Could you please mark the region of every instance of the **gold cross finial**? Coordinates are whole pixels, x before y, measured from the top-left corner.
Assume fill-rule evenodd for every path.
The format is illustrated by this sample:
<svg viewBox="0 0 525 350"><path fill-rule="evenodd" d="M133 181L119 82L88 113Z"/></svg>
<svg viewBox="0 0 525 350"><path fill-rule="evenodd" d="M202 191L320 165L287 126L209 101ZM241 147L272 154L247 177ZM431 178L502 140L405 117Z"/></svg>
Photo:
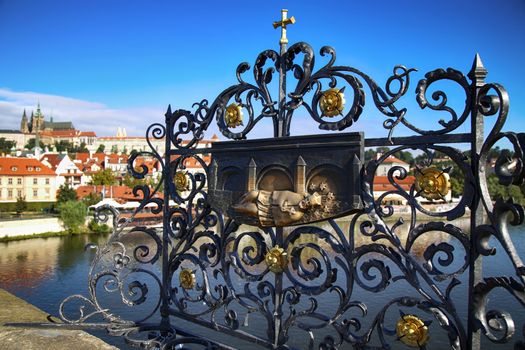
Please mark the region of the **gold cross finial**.
<svg viewBox="0 0 525 350"><path fill-rule="evenodd" d="M280 44L287 44L288 40L286 36L286 26L295 23L295 19L293 16L289 18L287 18L288 9L282 9L282 17L281 21L277 21L273 23L274 29L281 27L281 35Z"/></svg>

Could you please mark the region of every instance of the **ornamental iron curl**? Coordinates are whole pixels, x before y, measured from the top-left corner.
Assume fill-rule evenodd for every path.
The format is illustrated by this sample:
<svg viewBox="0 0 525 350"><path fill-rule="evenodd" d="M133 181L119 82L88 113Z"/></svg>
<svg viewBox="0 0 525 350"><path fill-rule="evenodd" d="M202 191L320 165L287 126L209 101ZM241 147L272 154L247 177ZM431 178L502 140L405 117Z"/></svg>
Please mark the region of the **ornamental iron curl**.
<svg viewBox="0 0 525 350"><path fill-rule="evenodd" d="M166 109L165 125L154 123L145 134L151 151L134 153L129 160L128 171L138 180L148 175L148 168L133 166L140 156L154 157L161 165L163 198L157 196L162 187L138 186L133 191L144 198L130 219L121 219L119 213L110 207L114 230L105 246L96 249L89 276L89 296L71 295L60 306L60 319L66 324L89 326L92 319L102 320L110 333L123 336L135 347L169 349L191 344L208 348L231 348L217 341L179 330L179 318L258 346L273 349L307 348L311 349L390 348L392 342L424 348L479 349L478 340L523 346L523 334L518 334L513 316L523 310L487 310L488 295L498 288L505 291L521 305L525 306L525 266L510 236L508 225L522 225L524 209L514 201L490 198L484 166L495 143L505 138L513 145L513 152L502 153L494 168L502 185L523 184L525 134L501 131L508 113L509 101L505 89L499 84L485 83L486 72L478 55L468 76L453 68L432 70L415 87L418 106L448 115L436 130L421 129L409 122L409 110L398 105L408 90L413 69L396 66L384 89L363 72L351 67L335 65L335 50L325 45L319 53L330 60L316 71L314 50L302 41L289 47L281 41L280 53L268 49L257 56L253 70L254 84L243 80L251 66L241 62L236 71L238 83L225 89L211 104L206 99L193 105L194 111ZM319 223L292 227L253 227L240 224L209 203L207 188L211 165L204 156L211 151L198 146L213 121L227 139L244 140L260 120L270 118L274 125L273 143L289 135L294 112L302 106L320 129L341 131L358 124L365 106L365 93L386 118L382 126L388 131L384 139L365 139L365 146L393 146L389 151L361 166L361 207L345 220L330 218ZM393 167L387 172L388 190L378 192L377 171L392 154L413 149L424 156L418 167L437 169L435 174L454 173L463 179L463 192L458 202L433 212L420 203L424 200L443 200L444 195L425 199L417 185L402 186L409 174L404 167ZM508 256L513 265L516 276L480 277L479 259L497 253L488 240L493 237L502 245L498 254ZM432 92L433 104L425 97L430 86L441 79L458 84L466 95L465 104L459 112L448 106L445 91ZM134 308L148 306L140 320L128 320L102 303L101 294L117 294L124 305ZM163 213L163 229L132 226L134 216L150 205L154 213ZM344 92L345 105L341 99L327 115L327 91ZM402 123L417 135L393 139L393 130ZM483 117L497 115L493 128L483 140ZM393 195L406 203L404 215L386 200ZM449 157L454 167L442 168L434 156L438 152ZM279 75L279 98L273 98L269 86L275 74ZM166 140L164 154L159 154L150 142L151 138ZM452 133L470 118L473 122L468 134ZM68 304L82 303L75 316L67 315ZM297 83L292 89L286 90L286 74L292 74ZM470 213L469 229L460 226L456 220ZM472 151L463 152L451 146L454 142L468 144ZM456 293L468 299L467 318ZM142 235L140 245L128 244L130 235ZM392 290L401 285L402 295L386 298ZM197 171L188 171L188 163L199 165ZM253 317L259 323L255 330L249 326ZM293 343L299 334L307 343ZM110 217L97 213L99 220ZM432 343L435 338L446 343Z"/></svg>

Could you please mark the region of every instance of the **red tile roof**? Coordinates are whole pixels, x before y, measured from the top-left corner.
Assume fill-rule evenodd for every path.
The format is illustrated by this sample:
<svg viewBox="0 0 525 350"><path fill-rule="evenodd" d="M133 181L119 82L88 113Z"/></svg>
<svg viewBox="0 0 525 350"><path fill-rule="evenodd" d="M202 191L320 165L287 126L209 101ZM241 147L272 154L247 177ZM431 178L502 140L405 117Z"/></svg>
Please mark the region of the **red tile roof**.
<svg viewBox="0 0 525 350"><path fill-rule="evenodd" d="M389 181L387 176L375 176L374 178L373 191L389 191L398 190ZM395 178L395 182L401 186L401 188L408 192L415 181L415 176L407 176L406 178L401 180Z"/></svg>
<svg viewBox="0 0 525 350"><path fill-rule="evenodd" d="M44 162L45 161L50 164L52 169L55 170L56 170L58 166L64 157L66 155L62 154L45 154L41 157L40 161Z"/></svg>
<svg viewBox="0 0 525 350"><path fill-rule="evenodd" d="M100 163L104 161L105 157L105 153L93 153L90 157L90 153L86 152L79 152L74 155L75 160L79 160L83 162L84 163L88 161L90 159L95 159L99 161Z"/></svg>
<svg viewBox="0 0 525 350"><path fill-rule="evenodd" d="M44 165L42 162L36 159L32 158L4 157L0 157L0 175L17 176L54 176L56 175L53 170Z"/></svg>
<svg viewBox="0 0 525 350"><path fill-rule="evenodd" d="M409 164L405 162L391 155L392 156L387 157L383 162L384 163L397 163L404 164L408 165Z"/></svg>
<svg viewBox="0 0 525 350"><path fill-rule="evenodd" d="M81 131L79 134L79 136L96 137L96 133L92 131Z"/></svg>
<svg viewBox="0 0 525 350"><path fill-rule="evenodd" d="M82 186L79 186L76 190L78 198L82 199L87 196L91 193L95 192L100 195L104 190L105 197L108 198L120 199L124 201L139 201L143 199L143 196L141 191L138 192L138 196L134 196L132 188L122 185L107 186L97 185L86 185ZM157 193L155 197L163 198L163 193Z"/></svg>

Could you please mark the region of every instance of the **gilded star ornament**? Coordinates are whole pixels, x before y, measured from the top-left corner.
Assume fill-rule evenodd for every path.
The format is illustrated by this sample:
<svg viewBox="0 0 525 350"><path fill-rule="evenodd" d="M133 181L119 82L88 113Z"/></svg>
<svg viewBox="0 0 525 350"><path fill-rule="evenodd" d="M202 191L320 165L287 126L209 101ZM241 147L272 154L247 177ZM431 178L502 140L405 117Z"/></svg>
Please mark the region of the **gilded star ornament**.
<svg viewBox="0 0 525 350"><path fill-rule="evenodd" d="M179 172L176 172L173 178L174 183L176 188L179 192L185 191L189 189L189 182L188 177L186 172L182 171L177 171Z"/></svg>
<svg viewBox="0 0 525 350"><path fill-rule="evenodd" d="M397 321L396 330L397 338L402 342L407 345L413 347L419 347L423 346L427 343L429 339L428 330L428 322L426 323L416 316L414 315L402 315L398 322Z"/></svg>
<svg viewBox="0 0 525 350"><path fill-rule="evenodd" d="M184 269L180 272L179 277L180 286L184 289L187 290L190 290L194 288L196 284L196 278L195 273L193 270L189 269Z"/></svg>
<svg viewBox="0 0 525 350"><path fill-rule="evenodd" d="M332 88L323 92L319 103L322 114L322 116L330 117L334 117L338 115L342 114L345 104L343 89L340 90L336 88Z"/></svg>
<svg viewBox="0 0 525 350"><path fill-rule="evenodd" d="M265 261L270 271L277 273L282 273L284 270L288 262L287 259L287 254L284 249L278 246L275 246L268 251L265 256Z"/></svg>
<svg viewBox="0 0 525 350"><path fill-rule="evenodd" d="M236 103L232 103L226 108L225 115L225 121L227 126L231 128L234 128L238 126L243 125L243 118L242 105Z"/></svg>
<svg viewBox="0 0 525 350"><path fill-rule="evenodd" d="M449 176L445 172L434 167L428 167L430 168L418 169L416 171L416 183L415 181L416 191L424 198L430 200L444 199L444 198L448 193L450 189L450 181Z"/></svg>

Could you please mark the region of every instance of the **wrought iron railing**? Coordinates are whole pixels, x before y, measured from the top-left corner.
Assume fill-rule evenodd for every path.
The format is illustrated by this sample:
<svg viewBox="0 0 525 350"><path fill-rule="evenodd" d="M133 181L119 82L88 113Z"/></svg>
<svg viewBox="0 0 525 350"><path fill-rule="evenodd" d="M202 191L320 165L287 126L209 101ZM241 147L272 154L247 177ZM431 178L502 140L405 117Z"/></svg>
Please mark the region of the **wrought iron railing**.
<svg viewBox="0 0 525 350"><path fill-rule="evenodd" d="M133 217L123 220L113 208L114 232L105 246L98 249L89 274L89 296L71 295L61 305L60 318L70 326L105 326L111 334L124 336L131 344L148 348L174 348L190 344L213 348L248 348L255 345L268 348L384 348L404 346L463 349L479 349L480 342L507 343L523 348L523 333L516 330L513 318L524 313L525 268L509 234L509 226L523 223L523 208L511 200L490 198L485 167L490 149L503 138L511 142L514 154L503 154L496 162L494 170L502 185L523 184L523 134L502 131L510 105L507 93L500 84L485 82L487 72L477 55L468 76L452 68L430 71L416 85L417 102L422 110L427 108L447 116L435 130L417 127L412 112L398 103L411 87L410 80L415 70L396 65L384 88L355 67L337 66L334 48L321 47L320 56L328 56L327 62L317 70L313 48L303 41L287 47L284 27L294 22L284 17L274 25L283 27L280 51L266 50L258 55L253 68L254 84L244 79L251 66L242 62L236 70L238 83L225 89L212 103L202 99L191 111L167 109L165 124L153 123L145 133L151 147L151 139L165 139L164 155L154 149L130 156L128 170L138 180L147 176L147 168L135 169L134 164L138 157L154 157L162 166L162 182L155 188L139 184L133 192L144 197L136 213L153 204L152 213L162 213L162 228L133 227ZM289 138L294 115L300 108L324 130L339 131L359 128L366 97L385 116L386 138L357 139L349 163L321 178L332 183L310 181L299 172L319 159L307 160L305 155L344 152L346 141L326 150L316 141ZM265 163L274 155L296 157L292 148L277 150L284 141L296 143L303 156L288 169L284 159L279 166L289 173L294 190L279 187L283 180L277 176L263 189L257 161L242 163L251 154L261 154ZM391 156L405 150L418 150L425 160L418 164L416 183L401 186L409 171L401 166L391 167L387 175L389 187L379 195L375 183L377 169ZM508 257L513 264L514 276L483 277L482 257L497 253L488 242L494 237L503 248L496 254ZM442 210L431 211L421 200L443 203L451 170L463 178L462 198ZM437 81L457 83L466 99L460 109L450 108L444 91L434 91L430 102L426 94ZM496 288L502 288L522 309L511 310L487 309L488 298ZM103 306L102 294L116 294L127 308L148 307L132 321L119 315L121 308ZM223 136L234 141L223 147L199 148L199 143L215 121ZM265 144L244 141L263 119L273 121L273 139ZM364 162L361 141L365 147L387 146L391 149L378 158ZM289 215L283 218L264 211L263 204L276 206L277 196L285 192L289 199L278 208ZM447 155L455 167L445 169L434 160L437 153ZM228 172L218 162L230 164L242 174L227 183ZM387 300L382 294L395 285L402 285L400 295ZM394 131L402 124L413 132L415 136L395 137ZM269 86L276 75L279 79L279 96L274 101ZM495 124L485 138L484 118L495 115ZM405 208L385 204L386 197L397 195ZM71 304L83 304L76 316L67 312ZM248 192L240 201L236 196L247 180ZM287 75L293 73L295 88L287 90ZM337 186L351 178L359 188ZM347 199L341 188L359 197L357 202ZM456 220L467 215L468 227L461 227ZM453 144L467 144L468 152L453 148ZM467 133L453 133L461 127L470 129ZM189 172L189 163L202 170ZM242 222L250 214L252 222ZM325 134L327 142L335 136ZM292 198L304 198L295 204Z"/></svg>

